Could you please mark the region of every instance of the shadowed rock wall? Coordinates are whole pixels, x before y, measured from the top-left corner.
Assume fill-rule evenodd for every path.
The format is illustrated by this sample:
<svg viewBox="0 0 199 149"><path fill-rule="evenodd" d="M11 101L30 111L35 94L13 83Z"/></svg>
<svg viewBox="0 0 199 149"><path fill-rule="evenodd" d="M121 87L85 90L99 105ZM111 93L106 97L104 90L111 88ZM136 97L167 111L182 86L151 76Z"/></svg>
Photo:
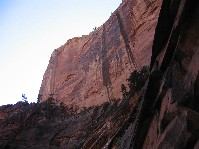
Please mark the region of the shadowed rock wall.
<svg viewBox="0 0 199 149"><path fill-rule="evenodd" d="M143 15L152 13L149 9L154 3L148 0L142 1L124 1L119 8L105 24L94 32L87 36L70 40L65 45L54 51L51 58L48 68L44 76L43 85L40 90L43 94L42 103L35 103L19 102L14 105L6 105L0 107L0 148L54 148L111 149L150 148L157 149L168 148L199 149L199 58L199 0L163 0L156 28L152 49L152 54L150 63L151 69L145 73L139 73L140 75L136 77L136 73L129 78L134 78L132 86L141 88L139 90L133 89L127 94L123 100L110 101L117 96L117 88L126 78L126 74L135 68L140 69L142 64L149 64L146 55L143 59L139 57L144 55L145 45L149 45L144 35L148 36L144 29L151 25L153 27L155 20L134 30L127 24L129 20L126 10L132 6L134 13L133 19L137 18L138 12ZM77 112L73 110L81 107L90 107ZM129 35L136 39L133 46L132 41ZM67 106L63 104L57 104L58 100L63 101ZM137 48L141 51L141 55L135 52ZM142 86L139 77L144 79ZM54 104L53 95L57 100ZM142 9L147 11L143 14ZM43 101L50 96L49 100ZM98 86L99 90L95 90ZM149 47L149 54L151 50Z"/></svg>

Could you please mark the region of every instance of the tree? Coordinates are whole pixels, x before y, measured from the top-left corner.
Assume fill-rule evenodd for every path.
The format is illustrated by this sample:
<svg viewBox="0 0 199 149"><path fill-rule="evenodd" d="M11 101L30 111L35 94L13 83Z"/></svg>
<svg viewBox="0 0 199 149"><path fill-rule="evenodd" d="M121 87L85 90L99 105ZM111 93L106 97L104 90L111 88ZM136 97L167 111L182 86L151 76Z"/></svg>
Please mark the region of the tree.
<svg viewBox="0 0 199 149"><path fill-rule="evenodd" d="M22 93L22 101L27 102L27 96L26 98L25 94Z"/></svg>
<svg viewBox="0 0 199 149"><path fill-rule="evenodd" d="M121 84L121 90L124 98L128 97L127 96L127 93L126 88L124 84Z"/></svg>
<svg viewBox="0 0 199 149"><path fill-rule="evenodd" d="M42 96L41 94L38 94L37 101L37 103L40 103Z"/></svg>
<svg viewBox="0 0 199 149"><path fill-rule="evenodd" d="M97 30L97 27L94 27L93 29L94 31Z"/></svg>
<svg viewBox="0 0 199 149"><path fill-rule="evenodd" d="M129 83L128 83L130 90L129 92L133 93L133 94L137 91L141 90L145 83L149 75L148 68L149 67L143 67L140 71L134 70L136 71L133 71L127 80Z"/></svg>

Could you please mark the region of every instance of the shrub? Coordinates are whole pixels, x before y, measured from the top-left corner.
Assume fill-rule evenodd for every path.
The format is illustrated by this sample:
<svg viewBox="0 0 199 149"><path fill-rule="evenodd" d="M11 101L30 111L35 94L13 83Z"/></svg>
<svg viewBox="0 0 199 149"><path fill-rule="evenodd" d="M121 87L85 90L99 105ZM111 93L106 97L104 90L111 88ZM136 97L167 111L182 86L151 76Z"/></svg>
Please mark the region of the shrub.
<svg viewBox="0 0 199 149"><path fill-rule="evenodd" d="M121 91L124 99L125 98L127 97L127 93L126 88L124 84L121 84Z"/></svg>
<svg viewBox="0 0 199 149"><path fill-rule="evenodd" d="M134 94L136 92L141 90L145 83L149 75L149 68L145 66L139 71L135 70L136 71L133 71L127 80L128 81L129 89L130 87L129 93L133 93Z"/></svg>

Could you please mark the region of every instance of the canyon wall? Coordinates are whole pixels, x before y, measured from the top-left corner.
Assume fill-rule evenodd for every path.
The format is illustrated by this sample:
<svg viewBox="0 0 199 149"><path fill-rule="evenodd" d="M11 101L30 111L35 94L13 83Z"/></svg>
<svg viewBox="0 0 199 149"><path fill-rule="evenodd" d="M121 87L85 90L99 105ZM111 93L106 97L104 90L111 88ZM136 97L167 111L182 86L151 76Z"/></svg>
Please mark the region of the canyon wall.
<svg viewBox="0 0 199 149"><path fill-rule="evenodd" d="M110 57L115 58L114 51L121 52L117 47L109 52L109 45L106 44L110 39L107 34L109 28L107 22L89 35L81 38L75 38L67 42L65 46L61 47L52 54L51 61L45 74L40 93L43 93L42 102L38 103L19 102L14 105L6 105L0 107L0 148L4 149L11 148L28 148L32 149L39 148L63 148L72 149L77 148L88 149L132 149L130 148L157 149L167 148L176 149L199 149L199 42L199 0L163 0L160 11L153 41L152 47L143 36L149 37L145 32L153 34L149 30L145 31L138 27L137 34L141 39L135 41L135 45L140 45L140 52L145 49L146 45L150 45L149 51L146 57L151 53L150 70L145 76L141 73L143 84L139 83L139 77L134 77L134 88L138 83L140 90L130 90L123 100L114 100L110 102L104 102L116 98L116 90L114 84L118 82L111 79L118 76L113 76L113 72L119 72L120 65L125 66L122 62L126 60L130 70L122 67L121 71L122 75L126 72L136 69L140 69L142 65L149 65L149 61L141 58L133 52L132 44L128 35L133 32L127 30L124 26L128 26L124 20L123 14L128 14L124 11L127 6L141 6L145 9L145 4L152 1L137 3L130 3L135 1L128 0L122 3L118 10L116 10L108 21L116 19L119 27L118 35L125 50L116 59L122 60L117 67L109 61ZM100 82L100 74L101 74L101 85L106 97L97 99L97 92L87 93L88 88L96 85L91 83ZM90 107L78 112L74 111L72 103L77 107ZM74 57L78 57L77 50L82 52L77 66ZM65 79L62 85L58 83L61 79L59 76L64 78L66 72L70 72ZM58 99L63 96L67 96L60 99L66 104L59 104L52 98ZM100 51L93 51L94 47L92 45L97 42L99 47ZM157 17L154 21L150 22L148 26L144 24L143 29L155 24ZM117 31L113 31L108 35L115 39ZM89 37L97 37L100 32L99 39L92 38L86 43ZM147 11L155 3L148 3ZM100 54L91 53L90 57L90 51L96 52L100 52ZM117 71L113 71L113 68L119 68ZM82 41L82 46L79 48L80 41ZM121 76L117 74L123 84ZM110 45L116 44L116 42L111 42ZM89 52L82 50L86 48ZM152 9L146 14L150 14ZM69 48L64 51L64 47ZM68 64L63 67L63 63ZM152 36L148 39L152 40ZM90 44L90 48L86 46ZM99 78L95 79L92 76ZM104 94L99 93L99 96ZM95 65L98 66L96 70Z"/></svg>
<svg viewBox="0 0 199 149"><path fill-rule="evenodd" d="M126 80L134 69L139 69L143 66L149 66L155 29L161 4L161 0L125 0L120 5L116 11L112 13L109 19L102 25L88 35L71 39L65 44L53 52L50 59L49 64L43 78L42 84L39 93L40 102L46 101L49 97L53 97L58 102L62 102L67 105L67 106L76 110L86 107L87 108L93 106L100 105L105 102L109 102L122 97L121 88L121 84L128 86Z"/></svg>

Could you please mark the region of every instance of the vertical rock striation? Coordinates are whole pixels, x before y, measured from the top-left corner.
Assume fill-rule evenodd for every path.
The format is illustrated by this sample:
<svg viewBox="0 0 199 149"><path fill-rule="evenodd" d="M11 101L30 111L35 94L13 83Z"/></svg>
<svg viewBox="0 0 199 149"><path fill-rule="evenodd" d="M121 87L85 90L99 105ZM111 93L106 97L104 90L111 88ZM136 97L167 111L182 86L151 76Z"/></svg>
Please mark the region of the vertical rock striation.
<svg viewBox="0 0 199 149"><path fill-rule="evenodd" d="M134 69L139 69L143 66L149 65L150 61L154 33L161 4L161 0L127 0L122 2L118 9L114 12L106 22L88 35L68 40L67 43L54 51L50 59L49 64L45 73L43 79L39 94L41 98L41 102L46 100L51 96L59 102L62 102L74 110L78 110L84 107L88 108L92 106L100 105L105 102L110 101L114 99L118 99L122 97L121 90L121 84L127 84L126 80Z"/></svg>
<svg viewBox="0 0 199 149"><path fill-rule="evenodd" d="M14 105L6 105L0 107L0 148L66 148L71 149L75 148L90 149L125 149L136 148L153 149L171 148L194 149L199 148L199 53L199 0L163 0L162 5L160 1L145 0L124 0L120 6L112 15L109 20L96 30L89 35L69 40L66 44L53 52L47 69L45 73L40 92L41 103L35 103L19 102ZM124 83L129 73L136 69L130 76L130 92L125 92L123 100L112 100L120 97L120 85ZM145 67L141 70L141 66L148 65L150 61L150 71ZM161 4L161 8L157 24L157 18ZM84 106L88 109L81 110ZM153 41L154 30L155 28L155 35ZM59 104L56 102L64 102Z"/></svg>

